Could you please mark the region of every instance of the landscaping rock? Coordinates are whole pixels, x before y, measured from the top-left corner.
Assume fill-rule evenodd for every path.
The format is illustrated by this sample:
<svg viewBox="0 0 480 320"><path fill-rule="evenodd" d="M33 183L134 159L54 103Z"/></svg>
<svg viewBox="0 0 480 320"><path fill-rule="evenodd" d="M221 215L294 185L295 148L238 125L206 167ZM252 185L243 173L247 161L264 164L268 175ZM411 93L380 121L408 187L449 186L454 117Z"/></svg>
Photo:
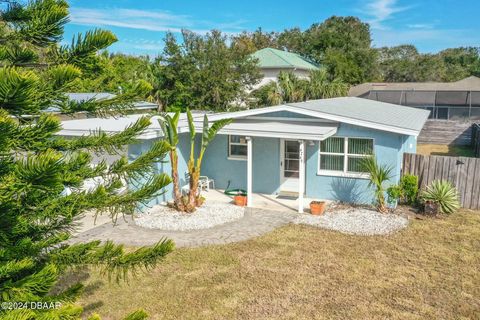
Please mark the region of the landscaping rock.
<svg viewBox="0 0 480 320"><path fill-rule="evenodd" d="M303 214L295 218L294 223L299 224L305 224L327 229L334 230L349 234L364 235L382 235L391 233L404 228L408 225L408 219L402 216L391 214L382 214L372 210L361 208L351 208L353 209L336 210L338 211L328 212L321 216L315 216L307 214Z"/></svg>
<svg viewBox="0 0 480 320"><path fill-rule="evenodd" d="M156 229L174 231L182 231L206 229L240 219L244 216L245 209L231 204L208 202L198 209L193 213L182 213L163 205L157 205L153 207L145 213L138 215L133 222L138 226L151 229Z"/></svg>

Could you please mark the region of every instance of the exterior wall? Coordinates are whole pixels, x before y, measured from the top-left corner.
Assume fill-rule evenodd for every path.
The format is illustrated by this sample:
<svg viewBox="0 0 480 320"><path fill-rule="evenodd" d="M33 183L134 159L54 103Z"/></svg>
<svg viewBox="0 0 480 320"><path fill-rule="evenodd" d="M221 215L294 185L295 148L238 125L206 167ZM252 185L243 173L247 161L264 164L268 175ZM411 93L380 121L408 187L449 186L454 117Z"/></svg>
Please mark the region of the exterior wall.
<svg viewBox="0 0 480 320"><path fill-rule="evenodd" d="M216 188L223 189L229 188L232 189L246 189L247 185L247 160L234 160L228 159L228 135L218 135L209 145L204 158L201 174L214 179ZM280 147L279 140L270 138L253 137L253 178L254 176L253 188L254 192L273 194L278 192L280 173L280 161L279 157Z"/></svg>
<svg viewBox="0 0 480 320"><path fill-rule="evenodd" d="M373 190L369 188L367 179L322 175L318 175L318 157L319 145L316 141L313 146L307 143L306 150L306 196L312 198L334 200L356 203L371 203L373 199ZM380 163L394 167L392 183L397 183L400 177L403 152L415 152L416 146L415 136L409 137L341 123L336 136L374 138L375 153ZM205 157L202 174L215 179L216 187L221 189L230 188L237 188L246 189L247 181L246 161L234 160L229 160L227 156L228 145L227 136L219 135L210 145ZM278 193L280 178L280 139L253 137L253 192L272 194Z"/></svg>
<svg viewBox="0 0 480 320"><path fill-rule="evenodd" d="M335 200L356 203L371 203L373 199L373 190L369 188L367 179L320 175L318 173L318 160L319 142L313 144L306 142L306 180L305 193L308 198ZM247 185L247 161L228 159L228 135L218 135L210 144L204 157L201 174L214 179L216 188L245 189ZM416 152L416 139L412 136L405 136L341 123L336 136L374 138L375 153L380 163L395 167L392 183L399 182L403 152ZM280 178L280 139L273 138L253 137L253 190L258 193L275 194L279 192ZM179 159L179 173L181 187L186 184L185 175L189 153L189 139L188 134L181 134L178 147ZM133 159L150 148L153 142L151 139L129 147L129 159ZM151 201L149 205L161 203L172 199L172 185L169 185L163 195ZM164 172L170 175L171 169L168 157L163 162L157 164L156 172Z"/></svg>
<svg viewBox="0 0 480 320"><path fill-rule="evenodd" d="M187 163L189 155L189 137L188 133L179 134L179 143L177 147L178 158L178 170L180 183L180 187L186 185L186 178L185 173L187 170ZM138 144L129 145L128 154L129 161L132 161L142 154L150 149L155 140L151 139L152 140L140 140ZM148 204L148 206L163 203L172 199L173 197L173 185L169 184L165 189L164 193L158 197L151 200ZM168 153L163 161L157 163L155 167L155 173L165 173L171 176L171 166ZM142 179L141 181L129 183L129 187L134 189L139 184L145 183L147 179Z"/></svg>
<svg viewBox="0 0 480 320"><path fill-rule="evenodd" d="M306 78L309 76L309 72L306 70L283 69L278 68L270 68L266 69L262 69L261 72L263 74L263 78L261 80L258 84L254 86L254 90L262 86L267 84L272 81L276 82L277 80L278 74L282 71L290 71L294 73L297 76L301 78Z"/></svg>
<svg viewBox="0 0 480 320"><path fill-rule="evenodd" d="M372 203L374 195L372 189L368 187L369 180L360 178L355 178L321 175L317 173L318 163L318 156L319 146L317 142L314 146L307 146L306 161L306 197L313 198L342 201L353 203ZM380 164L388 165L394 167L392 183L397 183L400 177L400 173L403 153L408 145L405 141L405 136L346 124L341 124L335 136L346 137L374 138L374 151ZM412 148L416 147L415 143Z"/></svg>

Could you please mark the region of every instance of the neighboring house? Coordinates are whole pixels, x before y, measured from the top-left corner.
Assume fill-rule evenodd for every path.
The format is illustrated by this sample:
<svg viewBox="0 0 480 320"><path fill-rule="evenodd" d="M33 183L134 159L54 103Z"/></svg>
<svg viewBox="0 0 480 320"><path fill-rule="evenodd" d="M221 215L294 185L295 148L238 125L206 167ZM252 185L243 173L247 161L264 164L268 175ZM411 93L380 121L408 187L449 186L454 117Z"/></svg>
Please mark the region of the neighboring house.
<svg viewBox="0 0 480 320"><path fill-rule="evenodd" d="M111 99L116 97L116 95L111 93L103 92L91 92L89 93L66 93L66 95L70 100L78 103L87 101L94 100L98 101ZM133 110L128 112L137 114L146 113L157 110L158 109L158 105L154 103L143 101L133 102ZM89 117L89 114L85 112L80 112L74 115L63 115L57 107L51 107L46 109L46 112L50 112L56 114L63 120L68 120L85 118Z"/></svg>
<svg viewBox="0 0 480 320"><path fill-rule="evenodd" d="M286 71L293 72L297 77L304 78L308 77L310 71L320 69L317 65L311 61L295 53L280 50L271 48L265 48L255 52L251 56L254 58L258 59L258 64L263 76L259 84L255 85L255 89L267 84L272 81L277 81L278 74L282 71Z"/></svg>
<svg viewBox="0 0 480 320"><path fill-rule="evenodd" d="M404 152L416 153L416 138L428 117L429 111L357 98L344 97L295 103L242 111L209 115L210 122L228 117L234 119L232 123L225 127L210 144L203 160L202 174L214 179L217 189L240 188L259 193L295 195L299 197L299 211L303 211L303 197L334 200L357 203L373 203L373 192L368 186L368 174L361 170L360 163L364 157L374 154L380 163L392 167L394 176L391 183L399 181ZM141 115L132 115L121 118L75 120L64 122L61 136L79 136L88 134L94 129L101 128L111 133L121 131ZM140 143L128 146L128 157L134 159L150 148L156 139L162 139L162 132L157 120L153 119L152 126L139 137ZM187 162L189 155L189 141L188 126L184 113L179 122L180 141L178 145L179 159L179 169L182 185L186 184L182 174L187 171ZM157 171L170 174L170 164L166 161L157 163ZM171 199L171 185L168 192L151 203L160 203ZM201 132L203 114L195 114L194 118L197 128ZM255 205L250 198L250 205Z"/></svg>
<svg viewBox="0 0 480 320"><path fill-rule="evenodd" d="M416 83L366 83L355 86L350 89L349 96L365 98L373 100L431 110L430 119L439 120L450 120L468 122L480 121L480 78L472 76L459 81L447 83L434 82Z"/></svg>

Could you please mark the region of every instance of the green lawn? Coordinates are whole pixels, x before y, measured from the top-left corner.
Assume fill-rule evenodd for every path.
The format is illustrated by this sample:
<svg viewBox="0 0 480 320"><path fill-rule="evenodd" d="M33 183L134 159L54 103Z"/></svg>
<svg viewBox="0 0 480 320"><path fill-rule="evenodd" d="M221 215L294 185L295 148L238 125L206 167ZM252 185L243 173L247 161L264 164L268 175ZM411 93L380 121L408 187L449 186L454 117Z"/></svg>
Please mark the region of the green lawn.
<svg viewBox="0 0 480 320"><path fill-rule="evenodd" d="M475 157L474 151L472 147L468 146L454 146L446 145L424 144L419 144L417 147L417 154L430 155L452 156L471 157Z"/></svg>
<svg viewBox="0 0 480 320"><path fill-rule="evenodd" d="M122 284L111 283L94 273L77 273L68 280L79 278L86 279L88 286L81 302L86 308L86 313L98 312L106 319L117 319L136 308L144 308L155 319L399 319L480 319L480 214L468 210L457 214L439 219L414 220L408 228L391 236L359 237L305 226L289 225L257 239L235 244L191 249L179 249L169 255L164 263L150 272Z"/></svg>

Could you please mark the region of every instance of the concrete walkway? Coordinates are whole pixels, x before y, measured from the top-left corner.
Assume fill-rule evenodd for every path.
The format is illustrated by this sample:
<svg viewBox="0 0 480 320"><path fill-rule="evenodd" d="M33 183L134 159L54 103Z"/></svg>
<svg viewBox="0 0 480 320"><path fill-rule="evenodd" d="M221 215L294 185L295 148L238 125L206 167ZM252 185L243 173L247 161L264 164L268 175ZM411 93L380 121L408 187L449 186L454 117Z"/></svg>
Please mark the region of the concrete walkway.
<svg viewBox="0 0 480 320"><path fill-rule="evenodd" d="M271 211L263 209L251 208L247 208L244 217L239 220L229 223L202 230L182 231L167 231L147 229L134 225L129 217L126 222L121 218L118 219L117 225L108 222L88 230L81 232L74 237L70 242L86 242L94 240L100 240L102 241L111 240L119 244L124 244L130 246L141 246L154 244L165 237L173 240L177 247L196 247L214 244L224 244L242 241L265 234L279 227L287 224L293 221L298 214L294 212L278 211Z"/></svg>

